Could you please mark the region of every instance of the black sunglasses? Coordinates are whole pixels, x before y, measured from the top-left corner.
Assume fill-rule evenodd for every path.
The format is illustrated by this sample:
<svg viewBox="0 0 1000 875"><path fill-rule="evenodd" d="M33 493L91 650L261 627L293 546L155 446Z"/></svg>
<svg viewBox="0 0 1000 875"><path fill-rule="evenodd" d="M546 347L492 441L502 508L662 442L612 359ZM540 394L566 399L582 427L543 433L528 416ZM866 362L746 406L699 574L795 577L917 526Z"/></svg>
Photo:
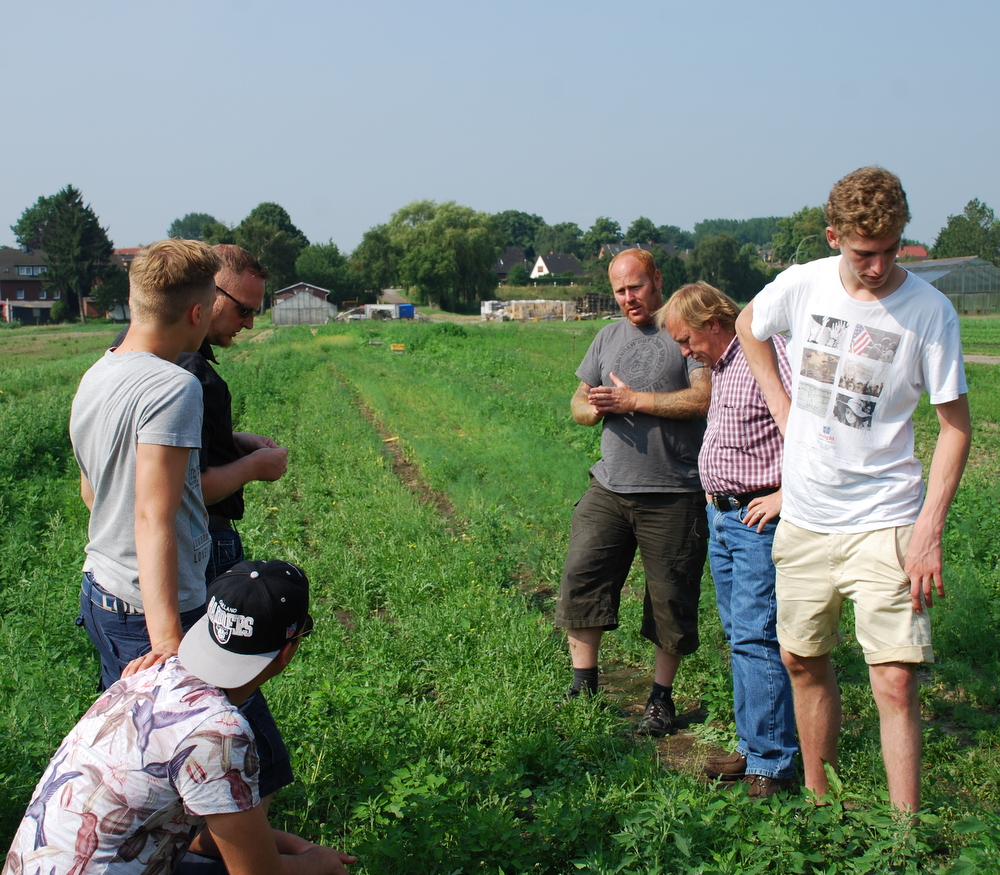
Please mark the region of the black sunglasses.
<svg viewBox="0 0 1000 875"><path fill-rule="evenodd" d="M224 295L236 304L241 318L245 319L255 312L256 308L247 307L219 286L216 284L216 290Z"/></svg>

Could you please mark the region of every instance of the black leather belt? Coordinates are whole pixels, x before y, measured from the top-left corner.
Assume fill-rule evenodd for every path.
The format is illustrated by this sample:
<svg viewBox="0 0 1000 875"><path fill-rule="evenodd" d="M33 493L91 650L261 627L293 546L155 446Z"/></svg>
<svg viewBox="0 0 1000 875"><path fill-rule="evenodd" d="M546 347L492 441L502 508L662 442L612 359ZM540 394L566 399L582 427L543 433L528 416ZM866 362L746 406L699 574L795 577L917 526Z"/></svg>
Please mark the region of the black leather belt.
<svg viewBox="0 0 1000 875"><path fill-rule="evenodd" d="M712 503L716 509L720 511L737 510L747 506L752 499L772 494L778 491L780 487L776 486L764 488L743 494L713 494Z"/></svg>

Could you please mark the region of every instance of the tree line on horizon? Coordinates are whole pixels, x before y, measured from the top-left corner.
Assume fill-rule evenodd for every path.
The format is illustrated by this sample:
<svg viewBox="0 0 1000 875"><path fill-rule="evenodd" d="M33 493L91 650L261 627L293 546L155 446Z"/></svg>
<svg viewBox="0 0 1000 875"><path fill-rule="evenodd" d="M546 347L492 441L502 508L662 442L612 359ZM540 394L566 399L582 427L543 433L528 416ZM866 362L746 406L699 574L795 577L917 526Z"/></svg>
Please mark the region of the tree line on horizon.
<svg viewBox="0 0 1000 875"><path fill-rule="evenodd" d="M475 311L479 301L496 297L497 281L494 264L507 246L522 247L528 261L548 252L576 255L584 264L594 291L610 293L606 258L598 258L602 243L650 244L668 290L694 280L707 280L738 300L747 301L789 263L802 263L833 254L826 241L823 207L806 207L787 217L702 220L691 232L639 216L624 231L617 221L601 215L586 232L572 221L549 225L542 217L513 209L491 215L456 203L422 200L401 207L384 223L370 228L354 251L345 255L334 242L311 243L281 205L261 202L237 225L227 225L210 214L193 212L172 221L166 236L205 240L208 244L235 243L251 251L269 270L266 303L272 302L274 292L300 281L327 289L334 304L371 300L384 288L402 287L419 303L432 303L448 311ZM47 258L43 286L64 292L60 318L77 318L82 297L92 294L104 310L128 301L127 273L113 258L113 246L96 213L71 184L54 195L39 197L11 227L19 245L43 250ZM1000 221L986 204L973 198L960 214L950 216L929 251L932 259L976 255L1000 267ZM528 271L516 265L508 280L511 285L528 284Z"/></svg>

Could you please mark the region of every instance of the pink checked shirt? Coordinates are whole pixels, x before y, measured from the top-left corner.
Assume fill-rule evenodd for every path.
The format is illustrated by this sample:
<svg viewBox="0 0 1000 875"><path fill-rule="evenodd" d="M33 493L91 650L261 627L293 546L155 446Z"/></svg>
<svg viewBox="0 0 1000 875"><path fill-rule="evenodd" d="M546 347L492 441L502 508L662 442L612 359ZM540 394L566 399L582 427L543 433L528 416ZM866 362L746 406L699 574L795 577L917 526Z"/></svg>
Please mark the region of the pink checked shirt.
<svg viewBox="0 0 1000 875"><path fill-rule="evenodd" d="M783 439L747 363L738 339L734 338L724 353L719 359L712 371L712 392L706 431L698 459L699 473L704 490L714 494L742 494L781 484L781 475ZM780 376L786 389L790 389L792 376L785 349L785 338L776 334L773 338L777 353Z"/></svg>

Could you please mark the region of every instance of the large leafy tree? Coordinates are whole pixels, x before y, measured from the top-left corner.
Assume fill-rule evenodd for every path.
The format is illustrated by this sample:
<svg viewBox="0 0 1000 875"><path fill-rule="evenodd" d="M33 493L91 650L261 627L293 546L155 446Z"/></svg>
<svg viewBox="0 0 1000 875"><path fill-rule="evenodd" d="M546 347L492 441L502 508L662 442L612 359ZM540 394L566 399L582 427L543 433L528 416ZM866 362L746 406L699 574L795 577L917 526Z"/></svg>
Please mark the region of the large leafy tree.
<svg viewBox="0 0 1000 875"><path fill-rule="evenodd" d="M616 243L621 241L623 237L620 224L616 221L608 217L600 216L583 236L582 245L584 257L589 258L595 258L599 253L602 243Z"/></svg>
<svg viewBox="0 0 1000 875"><path fill-rule="evenodd" d="M361 278L348 260L332 240L325 244L312 244L304 249L296 260L295 266L298 279L327 289L333 302L339 304L346 300L357 300L361 292Z"/></svg>
<svg viewBox="0 0 1000 875"><path fill-rule="evenodd" d="M230 227L220 222L209 222L202 226L203 239L209 244L233 243L246 249L268 268L270 275L266 285L268 303L273 292L296 282L296 260L309 243L305 235L293 224L287 211L278 204L264 202L255 207L239 225Z"/></svg>
<svg viewBox="0 0 1000 875"><path fill-rule="evenodd" d="M573 254L579 257L583 257L583 232L575 222L562 222L552 226L546 225L537 232L535 240L535 250L536 254L554 253L559 254Z"/></svg>
<svg viewBox="0 0 1000 875"><path fill-rule="evenodd" d="M40 197L36 203L25 210L17 224L11 227L21 245L36 246L46 253L46 271L43 275L43 288L60 292L65 303L64 313L71 318L79 315L81 298L90 294L114 267L111 260L113 247L105 228L101 227L98 217L89 204L84 204L82 194L70 184L54 195Z"/></svg>
<svg viewBox="0 0 1000 875"><path fill-rule="evenodd" d="M364 235L361 242L350 256L352 267L359 276L363 290L371 292L376 292L399 285L399 263L403 255L403 249L393 238L388 225L382 224L369 229Z"/></svg>
<svg viewBox="0 0 1000 875"><path fill-rule="evenodd" d="M547 226L545 222L540 216L514 210L508 210L493 215L494 221L503 236L502 247L517 246L524 248L526 259L533 260L537 253L535 244L538 233Z"/></svg>
<svg viewBox="0 0 1000 875"><path fill-rule="evenodd" d="M947 224L940 232L931 252L933 258L947 258L976 255L1000 267L1000 220L997 220L992 209L977 199L972 199L965 207L962 214L949 216Z"/></svg>
<svg viewBox="0 0 1000 875"><path fill-rule="evenodd" d="M278 204L271 202L262 202L251 211L246 219L257 221L274 226L283 232L301 248L308 246L309 242L305 234L294 225L288 212Z"/></svg>
<svg viewBox="0 0 1000 875"><path fill-rule="evenodd" d="M660 242L660 237L659 230L650 219L641 215L631 223L625 235L625 239L634 244L649 243L655 244Z"/></svg>
<svg viewBox="0 0 1000 875"><path fill-rule="evenodd" d="M17 222L11 228L19 244L30 249L42 249L41 236L44 225L55 208L58 195L40 196L34 204L26 208Z"/></svg>
<svg viewBox="0 0 1000 875"><path fill-rule="evenodd" d="M692 250L686 261L690 280L703 280L712 284L738 301L749 301L768 281L769 275L753 243L748 243L741 246L735 238L725 233L701 239Z"/></svg>
<svg viewBox="0 0 1000 875"><path fill-rule="evenodd" d="M778 230L771 238L772 258L783 263L804 263L834 254L827 243L826 232L827 224L822 206L803 208L792 215L777 219Z"/></svg>
<svg viewBox="0 0 1000 875"><path fill-rule="evenodd" d="M399 277L403 285L413 290L419 300L436 302L444 309L467 309L477 302L490 296L496 283L493 265L500 252L503 237L492 216L452 202L437 204L432 201L419 201L402 208L393 215L386 231L395 249L402 253L398 266Z"/></svg>
<svg viewBox="0 0 1000 875"><path fill-rule="evenodd" d="M205 213L192 212L174 220L170 225L167 232L167 237L197 240L203 240L203 229L205 225L218 225L217 220L209 214Z"/></svg>

